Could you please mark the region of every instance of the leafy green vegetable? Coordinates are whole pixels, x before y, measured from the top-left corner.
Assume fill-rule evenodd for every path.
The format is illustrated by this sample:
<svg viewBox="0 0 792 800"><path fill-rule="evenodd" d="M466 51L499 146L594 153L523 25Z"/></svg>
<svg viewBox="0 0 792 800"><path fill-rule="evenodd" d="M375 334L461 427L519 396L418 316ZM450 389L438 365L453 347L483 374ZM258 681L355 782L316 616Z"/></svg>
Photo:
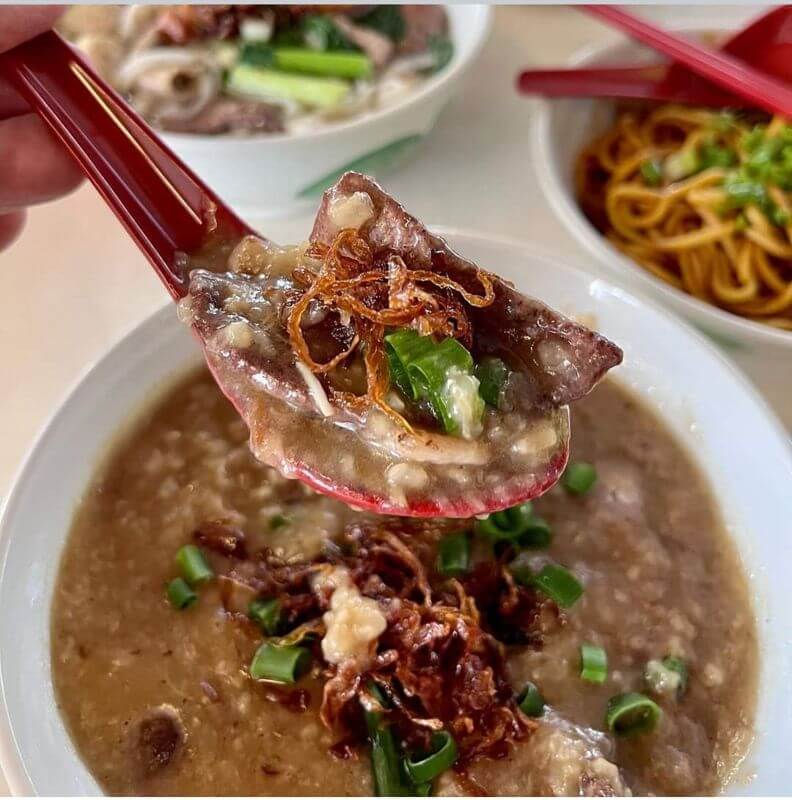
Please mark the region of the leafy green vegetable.
<svg viewBox="0 0 792 800"><path fill-rule="evenodd" d="M450 63L454 53L454 47L451 38L446 35L434 35L429 38L428 43L428 49L434 59L434 65L432 71L435 72L442 70Z"/></svg>
<svg viewBox="0 0 792 800"><path fill-rule="evenodd" d="M386 36L395 43L402 41L406 33L406 24L400 7L395 5L382 5L375 7L355 20L356 24L373 29Z"/></svg>
<svg viewBox="0 0 792 800"><path fill-rule="evenodd" d="M320 51L354 51L358 49L338 27L331 17L325 14L312 14L304 17L301 24L303 42L309 48Z"/></svg>

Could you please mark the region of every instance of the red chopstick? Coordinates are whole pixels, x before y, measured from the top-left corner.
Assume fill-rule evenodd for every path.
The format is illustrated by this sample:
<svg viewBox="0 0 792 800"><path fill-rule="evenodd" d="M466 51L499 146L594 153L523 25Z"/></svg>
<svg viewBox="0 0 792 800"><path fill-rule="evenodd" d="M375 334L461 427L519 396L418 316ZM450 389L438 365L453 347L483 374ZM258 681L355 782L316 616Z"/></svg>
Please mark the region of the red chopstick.
<svg viewBox="0 0 792 800"><path fill-rule="evenodd" d="M605 5L587 5L582 7L593 15L626 31L634 38L680 63L719 86L750 101L752 105L792 118L792 88L729 56L663 30L616 7Z"/></svg>

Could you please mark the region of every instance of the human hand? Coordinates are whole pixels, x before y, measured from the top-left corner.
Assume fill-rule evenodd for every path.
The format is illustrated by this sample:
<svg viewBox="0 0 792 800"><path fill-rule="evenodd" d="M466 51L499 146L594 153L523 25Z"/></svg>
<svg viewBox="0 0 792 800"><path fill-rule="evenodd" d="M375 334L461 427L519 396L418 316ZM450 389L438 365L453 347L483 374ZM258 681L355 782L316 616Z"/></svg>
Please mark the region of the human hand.
<svg viewBox="0 0 792 800"><path fill-rule="evenodd" d="M26 102L0 77L0 177L0 250L4 249L17 237L24 223L26 206L54 199L71 191L80 183L81 175L75 163L39 117L31 112ZM5 51L49 29L63 11L63 6L0 6L0 52Z"/></svg>

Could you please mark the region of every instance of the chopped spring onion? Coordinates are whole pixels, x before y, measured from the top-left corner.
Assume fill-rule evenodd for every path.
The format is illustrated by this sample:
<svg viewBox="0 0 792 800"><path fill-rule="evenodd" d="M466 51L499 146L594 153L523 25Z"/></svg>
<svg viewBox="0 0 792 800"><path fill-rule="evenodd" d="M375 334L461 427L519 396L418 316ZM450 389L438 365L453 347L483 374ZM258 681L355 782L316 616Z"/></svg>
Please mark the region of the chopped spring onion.
<svg viewBox="0 0 792 800"><path fill-rule="evenodd" d="M405 758L405 771L414 784L421 784L430 782L449 768L455 763L458 753L456 744L451 734L446 731L438 731L433 735L431 740L432 752L428 754L423 754L417 757L412 756Z"/></svg>
<svg viewBox="0 0 792 800"><path fill-rule="evenodd" d="M501 393L509 373L508 367L501 359L491 356L486 356L475 366L475 374L480 383L479 392L483 400L489 405L498 408L500 401Z"/></svg>
<svg viewBox="0 0 792 800"><path fill-rule="evenodd" d="M212 579L214 575L201 550L196 545L185 545L178 550L176 558L177 563L182 573L183 578L192 586L206 582Z"/></svg>
<svg viewBox="0 0 792 800"><path fill-rule="evenodd" d="M652 692L658 695L670 695L679 698L685 691L687 686L688 672L686 664L679 658L669 656L662 660L650 660L645 667L644 676L647 685Z"/></svg>
<svg viewBox="0 0 792 800"><path fill-rule="evenodd" d="M280 601L276 598L268 599L257 599L251 602L248 609L248 616L259 625L268 635L273 636L277 635L281 622L281 606Z"/></svg>
<svg viewBox="0 0 792 800"><path fill-rule="evenodd" d="M572 494L577 495L581 495L589 491L597 481L597 474L593 465L584 461L575 461L569 463L564 472L562 479L562 483L565 489Z"/></svg>
<svg viewBox="0 0 792 800"><path fill-rule="evenodd" d="M679 681L678 691L681 695L686 691L688 682L688 669L686 663L679 657L669 656L663 659L662 663L665 668L679 675Z"/></svg>
<svg viewBox="0 0 792 800"><path fill-rule="evenodd" d="M476 532L488 537L495 543L506 541L524 547L546 547L550 541L552 532L547 522L534 514L532 505L529 501L499 512L494 512L484 519L477 521L475 527Z"/></svg>
<svg viewBox="0 0 792 800"><path fill-rule="evenodd" d="M541 692L534 683L528 681L517 698L517 703L520 709L529 717L539 717L544 714L545 706L545 701Z"/></svg>
<svg viewBox="0 0 792 800"><path fill-rule="evenodd" d="M415 401L425 399L446 433L459 433L468 438L479 433L484 406L479 394L478 380L473 376L473 360L466 348L453 338L447 338L438 343L430 337L423 337L411 329L401 329L385 336L392 381L404 396Z"/></svg>
<svg viewBox="0 0 792 800"><path fill-rule="evenodd" d="M528 578L528 582L546 594L562 608L568 608L572 606L579 600L583 593L583 587L574 575L568 569L556 564L547 564L538 574ZM526 577L521 576L524 583Z"/></svg>
<svg viewBox="0 0 792 800"><path fill-rule="evenodd" d="M713 144L703 144L701 147L701 160L702 168L719 167L726 168L734 166L737 162L736 154L730 149Z"/></svg>
<svg viewBox="0 0 792 800"><path fill-rule="evenodd" d="M269 524L271 530L275 530L289 523L289 519L285 515L281 514L276 514L270 519Z"/></svg>
<svg viewBox="0 0 792 800"><path fill-rule="evenodd" d="M414 330L407 328L403 328L385 336L386 348L388 356L391 380L405 397L415 400L419 399L417 388L413 386L408 376L407 367L412 361L432 349L434 345L431 337L422 337Z"/></svg>
<svg viewBox="0 0 792 800"><path fill-rule="evenodd" d="M470 542L467 532L463 531L445 537L438 543L437 570L441 575L453 577L466 573L470 566Z"/></svg>
<svg viewBox="0 0 792 800"><path fill-rule="evenodd" d="M696 148L691 147L673 153L665 158L663 165L664 178L669 182L674 182L685 178L697 172L701 169L701 162L698 152Z"/></svg>
<svg viewBox="0 0 792 800"><path fill-rule="evenodd" d="M273 69L240 63L230 71L227 80L227 87L230 93L262 99L266 102L277 100L292 100L310 107L325 109L337 107L346 99L350 92L350 82L337 78L311 76L281 72Z"/></svg>
<svg viewBox="0 0 792 800"><path fill-rule="evenodd" d="M662 716L661 709L651 699L640 693L633 692L613 696L608 703L605 720L606 727L617 736L631 736L648 732L655 728Z"/></svg>
<svg viewBox="0 0 792 800"><path fill-rule="evenodd" d="M655 159L651 159L642 162L639 169L641 175L647 185L651 187L655 187L661 185L663 178L662 163Z"/></svg>
<svg viewBox="0 0 792 800"><path fill-rule="evenodd" d="M168 599L174 608L181 610L186 608L193 604L197 599L197 595L183 578L176 578L168 583L166 592Z"/></svg>
<svg viewBox="0 0 792 800"><path fill-rule="evenodd" d="M603 648L589 643L583 643L580 648L581 664L580 677L588 682L600 684L606 680L608 670L607 653Z"/></svg>
<svg viewBox="0 0 792 800"><path fill-rule="evenodd" d="M407 778L403 773L402 764L396 739L390 726L384 719L382 712L364 709L364 715L372 748L371 759L375 792L377 796L408 796L413 793ZM382 707L386 706L385 699L378 687L374 683L369 683L369 690L375 697Z"/></svg>
<svg viewBox="0 0 792 800"><path fill-rule="evenodd" d="M255 653L249 669L251 677L257 680L268 680L283 683L294 683L307 671L311 663L311 655L308 649L298 646L287 645L279 646L264 642Z"/></svg>

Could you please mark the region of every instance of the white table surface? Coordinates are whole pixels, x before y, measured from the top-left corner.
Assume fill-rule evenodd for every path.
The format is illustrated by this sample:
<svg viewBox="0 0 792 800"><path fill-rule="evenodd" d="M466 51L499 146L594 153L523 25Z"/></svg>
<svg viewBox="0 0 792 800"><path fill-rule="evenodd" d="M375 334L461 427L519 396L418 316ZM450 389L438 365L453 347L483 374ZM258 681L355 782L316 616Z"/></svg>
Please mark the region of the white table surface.
<svg viewBox="0 0 792 800"><path fill-rule="evenodd" d="M0 392L2 407L0 430L0 499L8 492L15 472L39 429L74 382L118 338L168 300L159 281L91 187L86 186L67 199L32 210L24 236L0 256L5 302L0 318ZM594 271L593 263L565 231L541 195L529 159L527 132L532 104L514 93L512 80L520 67L531 64L557 65L586 43L617 38L615 33L570 7L498 7L493 32L477 66L469 75L462 94L449 105L415 160L386 181L387 187L417 216L431 223L529 241ZM658 19L705 14L721 21L742 18L758 7L731 7L723 9L676 6L640 10ZM262 228L270 237L284 242L301 240L310 228L310 215L268 223ZM6 788L0 775L0 795Z"/></svg>

